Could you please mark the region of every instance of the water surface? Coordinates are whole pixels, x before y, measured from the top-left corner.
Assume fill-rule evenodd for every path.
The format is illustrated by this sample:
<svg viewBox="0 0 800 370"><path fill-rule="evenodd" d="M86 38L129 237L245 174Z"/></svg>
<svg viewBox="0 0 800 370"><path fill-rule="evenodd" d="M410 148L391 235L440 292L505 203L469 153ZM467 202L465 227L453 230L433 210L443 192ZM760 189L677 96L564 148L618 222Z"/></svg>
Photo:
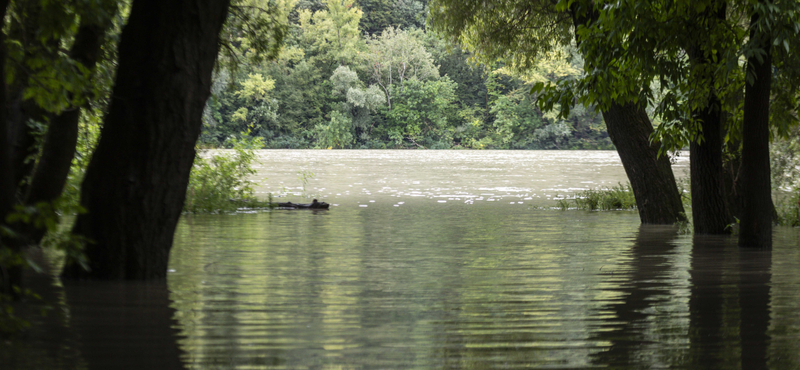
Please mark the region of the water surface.
<svg viewBox="0 0 800 370"><path fill-rule="evenodd" d="M187 363L192 368L336 369L427 369L588 368L643 369L648 368L789 369L798 367L798 317L797 230L778 228L774 252L738 250L734 238L679 235L675 227L641 227L636 212L557 211L545 209L555 197L624 181L624 174L614 152L298 151L262 151L261 192L291 192L294 200L316 196L337 206L328 211L279 211L232 215L195 215L184 218L175 241L169 282ZM312 171L315 175L303 189L296 171Z"/></svg>
<svg viewBox="0 0 800 370"><path fill-rule="evenodd" d="M333 203L362 203L379 198L389 201L415 198L438 202L458 202L470 204L476 202L500 202L551 207L555 204L552 199L573 196L581 190L605 188L628 182L616 151L508 151L490 150L486 151L386 150L264 150L258 152L260 161L256 190L260 196L285 194L296 197L315 196ZM673 160L676 177L685 177L688 172L688 156L684 153ZM304 174L307 184L303 185Z"/></svg>
<svg viewBox="0 0 800 370"><path fill-rule="evenodd" d="M574 195L577 191L625 182L624 173L614 152L510 151L338 151L271 150L259 152L258 192L284 194L294 202L315 197L336 205L327 211L249 211L226 215L191 215L183 217L177 231L167 281L147 283L65 282L53 320L64 324L46 323L26 341L7 342L0 346L0 361L14 368L173 369L181 365L191 369L584 369L800 369L800 229L776 228L773 251L739 250L735 238L682 235L673 226L640 226L636 211L598 212L552 210L553 198ZM677 176L686 169L685 157L675 162ZM297 171L313 172L304 187Z"/></svg>

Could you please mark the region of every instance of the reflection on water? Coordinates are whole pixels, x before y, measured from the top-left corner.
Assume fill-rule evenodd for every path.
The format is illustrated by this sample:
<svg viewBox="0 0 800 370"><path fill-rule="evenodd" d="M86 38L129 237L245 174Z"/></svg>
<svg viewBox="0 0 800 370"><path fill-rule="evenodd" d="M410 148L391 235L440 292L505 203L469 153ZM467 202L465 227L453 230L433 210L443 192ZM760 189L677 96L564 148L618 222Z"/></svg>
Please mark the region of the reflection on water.
<svg viewBox="0 0 800 370"><path fill-rule="evenodd" d="M478 167L489 165L473 153L453 152L455 167L469 176L459 179L435 160L412 159L415 151L398 154L404 161L369 151L360 162L330 151L275 151L261 154L275 157L275 163L264 163L264 176L277 183L296 181L296 170L308 163L322 163L329 155L347 163L338 170L344 180L320 169L311 187L321 194L323 185L332 192L326 200L340 205L328 211L279 211L225 215L184 216L177 231L168 280L169 308L163 284L86 286L82 283L66 284L66 314L77 341L79 356L61 346L61 362L20 361L28 353L43 353L36 344L29 350L2 347L0 363L13 363L19 368L56 368L49 363L88 363L90 368L135 368L136 356L151 356L141 368L175 368L177 359L190 369L505 369L509 368L712 369L800 369L800 247L800 229L775 228L774 251L739 250L733 237L697 237L681 235L671 226L640 226L636 212L597 212L541 210L529 201L510 203L523 194L545 194L558 186L580 189L583 180L612 184L625 179L620 167L595 171L567 152L541 152L554 161L550 167L534 152L489 153L512 167L516 160L543 166L524 175L543 179L537 186L515 183L508 171L470 171L461 162L478 161ZM456 202L443 197L460 190L472 196L487 187L525 190L504 192L503 201ZM606 154L589 152L588 163L613 162ZM164 347L160 352L145 348Z"/></svg>
<svg viewBox="0 0 800 370"><path fill-rule="evenodd" d="M419 205L407 208L381 207L342 209L325 213L293 212L186 218L181 227L169 285L185 339L181 341L190 368L347 368L370 369L431 368L485 369L496 368L588 368L642 369L647 368L796 369L799 331L796 309L798 301L796 231L781 228L774 252L738 250L734 238L680 236L673 227L639 226L636 213L595 213L528 210L519 212L493 207L450 209ZM769 302L783 302L781 313Z"/></svg>

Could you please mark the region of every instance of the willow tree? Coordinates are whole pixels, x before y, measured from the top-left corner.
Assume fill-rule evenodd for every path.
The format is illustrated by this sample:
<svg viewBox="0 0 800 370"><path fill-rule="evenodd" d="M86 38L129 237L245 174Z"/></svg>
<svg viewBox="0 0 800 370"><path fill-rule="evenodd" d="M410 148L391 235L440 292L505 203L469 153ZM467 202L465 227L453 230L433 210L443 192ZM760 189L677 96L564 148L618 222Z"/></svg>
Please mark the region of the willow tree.
<svg viewBox="0 0 800 370"><path fill-rule="evenodd" d="M432 0L429 4L431 10L429 21L437 31L446 35L465 46L486 63L493 63L500 58L507 66L523 71L535 67L537 59L561 46L571 44L575 39L579 44L585 41L578 30L592 27L598 16L596 9L590 2L515 1L474 1ZM683 207L669 160L666 156L659 156L660 143L651 139L653 128L645 109L645 101L633 99L600 99L601 95L595 94L584 100L589 106L597 103L605 121L609 135L618 152L633 190L642 223L669 224L685 219ZM564 94L557 99L566 115L576 100L574 95ZM555 100L541 104L546 109L553 109ZM590 65L590 68L608 68L608 65ZM631 89L638 89L636 81L630 82ZM628 76L619 76L622 80Z"/></svg>

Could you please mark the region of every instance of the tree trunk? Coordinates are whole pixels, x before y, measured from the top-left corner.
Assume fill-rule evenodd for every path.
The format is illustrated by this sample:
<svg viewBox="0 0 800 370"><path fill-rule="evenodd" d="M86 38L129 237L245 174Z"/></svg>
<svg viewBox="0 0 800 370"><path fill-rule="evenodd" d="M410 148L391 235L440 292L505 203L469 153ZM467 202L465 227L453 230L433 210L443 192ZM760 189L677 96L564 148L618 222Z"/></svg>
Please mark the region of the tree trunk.
<svg viewBox="0 0 800 370"><path fill-rule="evenodd" d="M612 104L607 110L602 112L609 135L616 148L624 167L634 193L642 224L672 224L680 220L685 220L684 211L679 192L676 185L669 159L665 156L658 156L660 143L649 141L653 130L649 117L642 107L630 103L625 105L617 104Z"/></svg>
<svg viewBox="0 0 800 370"><path fill-rule="evenodd" d="M641 222L645 224L673 224L678 221L686 220L684 210L669 159L665 156L658 156L660 143L649 141L654 130L644 107L632 103L620 104L615 102L602 112L609 136L616 148L634 193ZM576 42L580 45L577 29L581 26L589 26L599 17L599 13L594 7L574 1L569 9L574 24Z"/></svg>
<svg viewBox="0 0 800 370"><path fill-rule="evenodd" d="M60 196L62 192L67 179L75 152L79 129L80 107L76 107L51 118L47 133L42 148L42 152L35 168L24 202L29 205L34 205L40 202L51 202ZM70 53L72 58L89 70L93 71L100 57L106 26L94 24L82 24L79 29Z"/></svg>
<svg viewBox="0 0 800 370"><path fill-rule="evenodd" d="M721 68L713 59L709 44L708 35L694 39L694 44L686 48L692 66L705 80L711 86L705 106L693 110L692 117L699 121L699 131L690 143L690 162L693 226L695 234L724 234L729 233L728 225L732 222L725 195L725 187L723 181L723 171L722 150L723 146L722 127L722 104L714 88L715 77L711 71ZM696 16L695 22L714 29L725 22L727 11L726 2L714 1ZM702 141L698 139L702 134Z"/></svg>
<svg viewBox="0 0 800 370"><path fill-rule="evenodd" d="M0 227L6 228L5 220L12 208L14 201L14 197L16 190L16 185L14 181L12 158L12 147L9 143L9 137L8 112L5 77L0 80ZM12 279L5 279L8 266L0 265L0 293L5 294L12 294L11 285L15 283ZM6 58L5 37L5 33L0 30L0 71L4 71ZM9 0L0 0L0 19L5 19L6 10L8 6ZM0 249L9 248L7 242L8 238L0 230Z"/></svg>
<svg viewBox="0 0 800 370"><path fill-rule="evenodd" d="M703 134L703 140L700 144L695 140L690 143L690 161L693 225L695 234L723 234L729 232L728 226L732 221L728 209L724 192L722 158L722 138L720 102L716 95L712 93L706 108L695 112L695 118L700 120Z"/></svg>
<svg viewBox="0 0 800 370"><path fill-rule="evenodd" d="M747 59L747 74L753 77L753 84L747 83L745 87L745 93L742 140L742 162L741 181L743 192L743 213L740 222L739 247L772 248L772 212L769 152L769 104L772 74L770 42L765 36L752 31L751 39L762 38L761 44L766 52L760 61L754 55ZM752 16L751 25L758 21L758 14Z"/></svg>
<svg viewBox="0 0 800 370"><path fill-rule="evenodd" d="M145 279L165 277L174 232L183 206L189 175L195 155L194 147L200 132L202 111L210 93L211 75L218 51L218 40L230 0L134 0L119 46L119 67L110 105L98 145L87 170L81 193L81 203L89 212L77 218L74 232L93 240L85 249L91 271L85 271L73 263L65 268L64 276L100 279Z"/></svg>

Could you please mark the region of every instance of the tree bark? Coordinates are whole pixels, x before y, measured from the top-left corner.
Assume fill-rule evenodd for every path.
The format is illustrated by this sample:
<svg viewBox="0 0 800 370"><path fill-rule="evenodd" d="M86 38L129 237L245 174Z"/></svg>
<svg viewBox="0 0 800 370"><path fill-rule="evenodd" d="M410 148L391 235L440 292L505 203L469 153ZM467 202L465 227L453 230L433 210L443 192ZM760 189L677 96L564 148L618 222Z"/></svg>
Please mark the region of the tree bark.
<svg viewBox="0 0 800 370"><path fill-rule="evenodd" d="M630 103L625 105L617 104L612 104L607 110L602 112L609 135L616 148L624 167L634 193L642 224L672 224L680 220L685 220L684 210L669 159L665 156L658 156L660 144L649 140L653 130L649 117L642 107Z"/></svg>
<svg viewBox="0 0 800 370"><path fill-rule="evenodd" d="M77 218L74 232L93 240L85 249L91 271L85 271L75 264L65 267L64 276L100 279L148 279L165 277L174 231L183 206L189 175L195 156L194 147L200 132L203 107L210 94L211 75L218 51L218 38L228 10L229 0L134 0L119 46L119 66L111 102L98 145L88 167L81 193L81 203L89 212Z"/></svg>
<svg viewBox="0 0 800 370"><path fill-rule="evenodd" d="M724 193L722 157L722 135L720 102L716 94L712 93L708 104L705 108L695 112L695 118L700 120L703 134L703 140L700 144L695 140L690 143L690 163L693 225L695 234L722 234L729 233L728 226L732 222Z"/></svg>
<svg viewBox="0 0 800 370"><path fill-rule="evenodd" d="M743 192L743 213L740 222L739 247L772 248L772 210L769 153L769 104L772 74L771 42L763 35L758 35L755 31L751 33L751 39L761 39L761 44L765 53L760 61L755 55L747 59L747 73L754 78L753 83L746 83L743 121L742 160L741 181ZM750 24L754 24L758 19L758 15L754 14Z"/></svg>

